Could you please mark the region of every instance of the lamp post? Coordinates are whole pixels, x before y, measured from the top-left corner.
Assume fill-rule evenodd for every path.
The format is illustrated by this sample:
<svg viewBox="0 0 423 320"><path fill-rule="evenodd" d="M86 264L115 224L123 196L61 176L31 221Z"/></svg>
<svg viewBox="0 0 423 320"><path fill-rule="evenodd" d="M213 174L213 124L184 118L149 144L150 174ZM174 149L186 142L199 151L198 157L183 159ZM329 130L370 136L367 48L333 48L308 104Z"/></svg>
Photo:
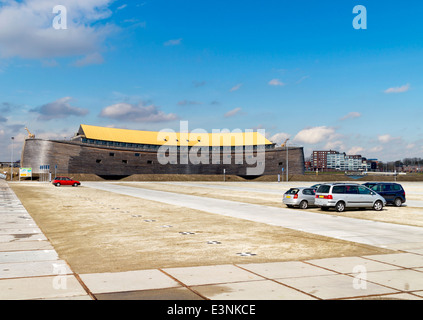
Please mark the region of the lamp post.
<svg viewBox="0 0 423 320"><path fill-rule="evenodd" d="M289 180L289 160L288 155L289 157L288 152L288 143L289 139L288 138L285 145L286 149L286 182L290 181Z"/></svg>
<svg viewBox="0 0 423 320"><path fill-rule="evenodd" d="M12 144L11 153L11 182L13 179L13 152L14 144L13 146L14 138L15 137L11 137Z"/></svg>

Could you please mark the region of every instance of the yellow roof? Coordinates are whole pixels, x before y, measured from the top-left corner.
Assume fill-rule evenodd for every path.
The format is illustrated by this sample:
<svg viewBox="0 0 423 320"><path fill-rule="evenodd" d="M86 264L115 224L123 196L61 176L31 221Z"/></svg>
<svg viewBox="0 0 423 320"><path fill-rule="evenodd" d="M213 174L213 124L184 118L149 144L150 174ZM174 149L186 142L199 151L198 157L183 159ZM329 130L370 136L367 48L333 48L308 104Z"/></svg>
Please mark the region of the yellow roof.
<svg viewBox="0 0 423 320"><path fill-rule="evenodd" d="M266 145L273 144L258 132L244 132L214 133L205 133L207 132L197 133L193 132L187 133L165 132L154 132L112 128L87 125L81 125L80 133L88 139L119 142L138 144L161 145L178 146L239 146Z"/></svg>

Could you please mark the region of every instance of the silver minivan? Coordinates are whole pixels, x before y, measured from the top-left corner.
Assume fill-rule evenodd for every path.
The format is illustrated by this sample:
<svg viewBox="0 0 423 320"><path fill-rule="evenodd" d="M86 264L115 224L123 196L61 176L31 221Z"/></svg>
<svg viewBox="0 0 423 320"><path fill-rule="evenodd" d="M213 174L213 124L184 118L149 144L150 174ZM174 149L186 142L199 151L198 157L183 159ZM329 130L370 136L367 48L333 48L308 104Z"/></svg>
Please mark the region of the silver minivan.
<svg viewBox="0 0 423 320"><path fill-rule="evenodd" d="M317 189L316 194L315 204L323 210L328 210L332 207L336 209L335 211L342 212L347 208L372 208L377 211L381 211L386 204L385 199L377 193L362 185L351 183L330 183L326 184L323 184Z"/></svg>

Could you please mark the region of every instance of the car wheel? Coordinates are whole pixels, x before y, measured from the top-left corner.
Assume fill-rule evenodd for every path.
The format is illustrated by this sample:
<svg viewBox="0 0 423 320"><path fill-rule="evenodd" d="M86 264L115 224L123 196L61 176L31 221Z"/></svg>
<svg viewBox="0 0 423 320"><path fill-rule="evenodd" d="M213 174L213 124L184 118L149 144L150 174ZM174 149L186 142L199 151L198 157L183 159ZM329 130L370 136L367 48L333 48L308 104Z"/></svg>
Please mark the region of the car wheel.
<svg viewBox="0 0 423 320"><path fill-rule="evenodd" d="M304 201L301 201L300 206L299 204L300 209L307 209L308 207L308 202L306 200L302 200Z"/></svg>
<svg viewBox="0 0 423 320"><path fill-rule="evenodd" d="M394 205L397 207L401 207L402 205L402 200L400 198L396 198L394 201Z"/></svg>
<svg viewBox="0 0 423 320"><path fill-rule="evenodd" d="M341 212L345 211L345 203L341 201L337 203L335 207L337 212Z"/></svg>
<svg viewBox="0 0 423 320"><path fill-rule="evenodd" d="M383 205L382 201L376 201L373 207L374 210L377 211L381 211L383 209Z"/></svg>
<svg viewBox="0 0 423 320"><path fill-rule="evenodd" d="M75 183L74 182L73 187L77 187L78 185L79 184Z"/></svg>
<svg viewBox="0 0 423 320"><path fill-rule="evenodd" d="M56 187L60 187L62 185L60 183L56 183Z"/></svg>

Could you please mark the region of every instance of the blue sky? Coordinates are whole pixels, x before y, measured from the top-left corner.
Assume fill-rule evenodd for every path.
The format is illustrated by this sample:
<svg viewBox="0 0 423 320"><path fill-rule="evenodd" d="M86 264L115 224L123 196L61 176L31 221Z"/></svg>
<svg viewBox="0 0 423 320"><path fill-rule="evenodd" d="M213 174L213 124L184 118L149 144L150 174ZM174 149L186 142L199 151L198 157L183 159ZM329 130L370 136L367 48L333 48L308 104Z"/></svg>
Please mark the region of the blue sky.
<svg viewBox="0 0 423 320"><path fill-rule="evenodd" d="M278 143L289 137L292 145L304 146L306 158L313 150L330 148L386 161L412 157L423 157L423 77L423 4L415 1L248 1L184 1L64 0L60 2L67 10L67 30L56 30L51 24L56 15L51 9L59 3L53 0L0 1L0 161L10 161L11 137L15 137L14 154L19 155L26 134L25 125L40 138L68 138L77 130L80 123L145 130L178 129L180 120L189 121L189 129L265 129L267 137ZM353 7L363 4L367 10L367 30L353 29Z"/></svg>

